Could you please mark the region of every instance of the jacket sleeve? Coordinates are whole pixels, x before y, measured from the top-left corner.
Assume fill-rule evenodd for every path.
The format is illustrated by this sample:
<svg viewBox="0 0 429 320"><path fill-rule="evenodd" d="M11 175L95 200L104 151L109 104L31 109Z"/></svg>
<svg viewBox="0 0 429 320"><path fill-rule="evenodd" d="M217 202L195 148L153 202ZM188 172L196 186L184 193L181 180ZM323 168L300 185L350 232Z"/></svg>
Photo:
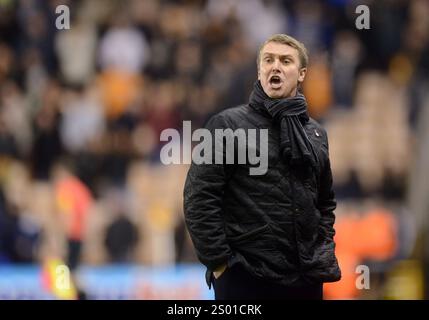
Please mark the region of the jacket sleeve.
<svg viewBox="0 0 429 320"><path fill-rule="evenodd" d="M320 211L321 215L320 225L327 239L332 241L335 234L334 224L335 220L334 210L336 209L336 204L335 193L333 189L333 180L329 156L329 148L328 139L326 131L324 131L325 141L324 147L324 151L326 154L324 158L325 159L321 166L320 181L318 200L318 210Z"/></svg>
<svg viewBox="0 0 429 320"><path fill-rule="evenodd" d="M227 262L232 254L231 249L227 242L225 232L222 206L223 202L223 196L227 178L227 173L226 166L222 164L215 164L215 143L212 143L212 150L211 163L196 164L193 160L186 178L184 190L184 209L185 221L198 258L209 270L214 270L219 266ZM220 115L216 115L210 119L206 125L206 129L210 130L213 142L215 142L214 135L214 129L223 129L229 126Z"/></svg>

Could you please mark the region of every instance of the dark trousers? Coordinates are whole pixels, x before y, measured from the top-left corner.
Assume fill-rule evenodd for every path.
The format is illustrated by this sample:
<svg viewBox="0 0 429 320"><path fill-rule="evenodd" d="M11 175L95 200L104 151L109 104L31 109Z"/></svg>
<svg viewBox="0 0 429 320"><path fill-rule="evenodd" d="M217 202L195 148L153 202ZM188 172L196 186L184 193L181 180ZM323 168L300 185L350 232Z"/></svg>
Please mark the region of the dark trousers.
<svg viewBox="0 0 429 320"><path fill-rule="evenodd" d="M246 271L243 266L237 264L230 268L227 268L218 279L213 278L213 283L216 300L244 300L248 299L271 300L323 300L323 284L311 284L294 287L289 287L271 282L255 277Z"/></svg>

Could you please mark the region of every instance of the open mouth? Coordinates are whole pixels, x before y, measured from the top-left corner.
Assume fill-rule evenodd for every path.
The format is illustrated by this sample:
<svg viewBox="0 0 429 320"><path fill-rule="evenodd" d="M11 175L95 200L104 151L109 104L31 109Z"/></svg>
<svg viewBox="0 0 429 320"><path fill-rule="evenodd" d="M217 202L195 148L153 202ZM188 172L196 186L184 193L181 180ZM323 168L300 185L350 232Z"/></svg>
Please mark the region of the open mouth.
<svg viewBox="0 0 429 320"><path fill-rule="evenodd" d="M280 77L278 76L272 76L269 80L270 85L273 87L279 87L282 83L282 81Z"/></svg>

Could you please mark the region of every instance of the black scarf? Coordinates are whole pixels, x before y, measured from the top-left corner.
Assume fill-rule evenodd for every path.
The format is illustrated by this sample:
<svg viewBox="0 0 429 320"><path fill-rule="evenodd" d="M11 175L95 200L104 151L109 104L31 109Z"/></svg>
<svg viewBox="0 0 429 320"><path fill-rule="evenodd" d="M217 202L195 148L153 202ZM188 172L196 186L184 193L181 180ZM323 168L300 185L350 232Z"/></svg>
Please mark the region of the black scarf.
<svg viewBox="0 0 429 320"><path fill-rule="evenodd" d="M282 156L292 165L310 165L315 169L317 165L317 157L304 129L302 125L309 121L309 117L307 111L307 104L304 95L298 93L295 97L280 99L274 99L269 97L264 91L259 80L254 83L254 88L250 96L250 105L256 109L260 108L264 109L270 114L274 121L280 125L280 148Z"/></svg>

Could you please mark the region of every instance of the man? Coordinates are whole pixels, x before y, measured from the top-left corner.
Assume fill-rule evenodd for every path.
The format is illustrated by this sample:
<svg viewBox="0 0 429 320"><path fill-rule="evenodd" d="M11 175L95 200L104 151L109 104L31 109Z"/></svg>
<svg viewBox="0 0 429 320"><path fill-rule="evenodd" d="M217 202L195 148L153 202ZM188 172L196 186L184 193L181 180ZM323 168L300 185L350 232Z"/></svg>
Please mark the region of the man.
<svg viewBox="0 0 429 320"><path fill-rule="evenodd" d="M334 211L336 204L333 190L326 131L314 120L308 117L305 97L298 90L306 75L308 58L304 45L288 35L280 34L271 37L262 45L257 59L258 76L248 104L225 110L214 116L208 121L206 128L212 132L216 129L268 129L268 171L262 175L249 175L250 164L192 164L184 187L184 209L186 222L199 259L207 268L206 278L209 288L213 282L216 299L323 299L323 283L337 281L341 276L334 250Z"/></svg>

